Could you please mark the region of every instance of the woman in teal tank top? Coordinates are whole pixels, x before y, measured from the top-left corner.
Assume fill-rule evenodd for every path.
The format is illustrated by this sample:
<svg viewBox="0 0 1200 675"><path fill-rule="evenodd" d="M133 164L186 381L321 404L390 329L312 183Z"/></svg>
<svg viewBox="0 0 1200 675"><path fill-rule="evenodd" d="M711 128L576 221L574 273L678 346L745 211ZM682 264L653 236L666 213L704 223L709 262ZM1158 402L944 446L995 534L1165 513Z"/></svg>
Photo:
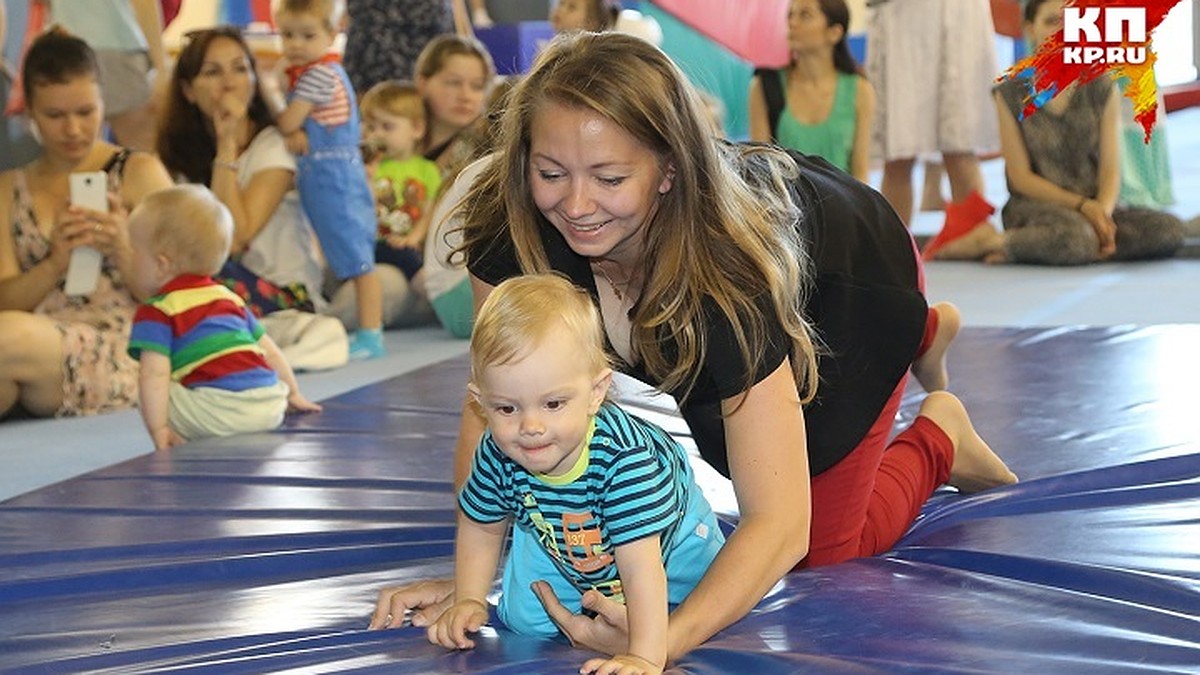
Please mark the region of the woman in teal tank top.
<svg viewBox="0 0 1200 675"><path fill-rule="evenodd" d="M823 158L862 181L867 181L870 126L874 104L874 91L862 74L846 43L849 10L844 0L792 0L789 7L787 36L792 60L781 70L758 70L752 80L749 98L751 140L769 142Z"/></svg>

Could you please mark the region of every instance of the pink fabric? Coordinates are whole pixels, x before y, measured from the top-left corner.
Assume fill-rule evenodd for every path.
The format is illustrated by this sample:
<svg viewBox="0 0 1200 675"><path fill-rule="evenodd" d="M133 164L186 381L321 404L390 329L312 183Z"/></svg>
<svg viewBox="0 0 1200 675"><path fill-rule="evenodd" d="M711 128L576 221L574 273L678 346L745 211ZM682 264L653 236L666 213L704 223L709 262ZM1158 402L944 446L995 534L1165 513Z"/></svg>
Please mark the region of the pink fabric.
<svg viewBox="0 0 1200 675"><path fill-rule="evenodd" d="M681 21L758 67L784 67L789 59L786 34L789 0L759 0L755 2L731 2L727 0L656 0L655 4Z"/></svg>

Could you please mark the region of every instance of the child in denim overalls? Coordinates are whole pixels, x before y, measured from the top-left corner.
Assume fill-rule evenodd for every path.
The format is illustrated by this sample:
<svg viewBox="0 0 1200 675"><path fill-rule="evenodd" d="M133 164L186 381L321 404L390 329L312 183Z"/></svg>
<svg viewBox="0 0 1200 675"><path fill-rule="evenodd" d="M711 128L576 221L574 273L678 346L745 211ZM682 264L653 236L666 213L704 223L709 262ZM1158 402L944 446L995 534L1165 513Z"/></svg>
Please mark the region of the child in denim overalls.
<svg viewBox="0 0 1200 675"><path fill-rule="evenodd" d="M275 17L288 65L288 105L277 117L276 124L288 138L289 149L298 154L296 182L301 201L320 243L327 263L338 279L353 279L358 307L358 329L351 337L349 357L353 360L381 357L385 352L382 337L382 290L374 268L375 219L374 204L360 155L359 117L353 88L336 55L330 52L344 6L339 0L285 0L279 3Z"/></svg>

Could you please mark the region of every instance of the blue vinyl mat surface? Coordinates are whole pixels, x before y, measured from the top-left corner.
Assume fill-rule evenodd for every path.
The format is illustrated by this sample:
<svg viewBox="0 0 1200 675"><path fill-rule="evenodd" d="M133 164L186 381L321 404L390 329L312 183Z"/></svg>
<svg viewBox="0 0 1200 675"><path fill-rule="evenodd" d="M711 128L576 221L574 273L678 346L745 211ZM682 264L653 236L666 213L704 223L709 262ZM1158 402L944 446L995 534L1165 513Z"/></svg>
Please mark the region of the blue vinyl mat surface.
<svg viewBox="0 0 1200 675"><path fill-rule="evenodd" d="M447 652L426 642L422 630L365 631L380 586L451 573L454 507L448 476L467 364L461 357L339 396L321 414L293 419L280 432L193 443L166 454L141 457L0 503L0 670L27 672L199 672L574 673L588 654L488 627L471 652ZM1038 673L1198 672L1200 663L1200 418L1195 391L1200 378L1200 325L1144 328L965 329L951 353L952 390L965 401L980 431L1023 479L1021 484L969 497L940 490L896 549L882 556L788 575L750 615L678 663L676 673L880 672ZM683 424L652 400L633 408L678 432ZM919 399L911 390L900 415L909 421ZM729 493L718 480L705 490Z"/></svg>

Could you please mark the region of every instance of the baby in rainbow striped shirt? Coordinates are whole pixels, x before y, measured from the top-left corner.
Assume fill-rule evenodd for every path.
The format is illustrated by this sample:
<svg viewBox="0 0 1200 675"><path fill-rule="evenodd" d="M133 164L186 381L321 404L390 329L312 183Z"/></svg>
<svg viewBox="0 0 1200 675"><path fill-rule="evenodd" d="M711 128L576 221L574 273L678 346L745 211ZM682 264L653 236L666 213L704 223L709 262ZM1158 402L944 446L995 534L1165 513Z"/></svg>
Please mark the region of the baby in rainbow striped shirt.
<svg viewBox="0 0 1200 675"><path fill-rule="evenodd" d="M206 187L183 184L149 195L129 217L129 230L132 253L132 274L127 283L137 297L146 298L135 314L127 353L140 362L139 397L141 414L157 450L163 450L196 438L271 430L280 426L287 411L321 411L321 407L302 396L290 365L241 298L211 278L228 256L233 234L233 220L228 210Z"/></svg>

